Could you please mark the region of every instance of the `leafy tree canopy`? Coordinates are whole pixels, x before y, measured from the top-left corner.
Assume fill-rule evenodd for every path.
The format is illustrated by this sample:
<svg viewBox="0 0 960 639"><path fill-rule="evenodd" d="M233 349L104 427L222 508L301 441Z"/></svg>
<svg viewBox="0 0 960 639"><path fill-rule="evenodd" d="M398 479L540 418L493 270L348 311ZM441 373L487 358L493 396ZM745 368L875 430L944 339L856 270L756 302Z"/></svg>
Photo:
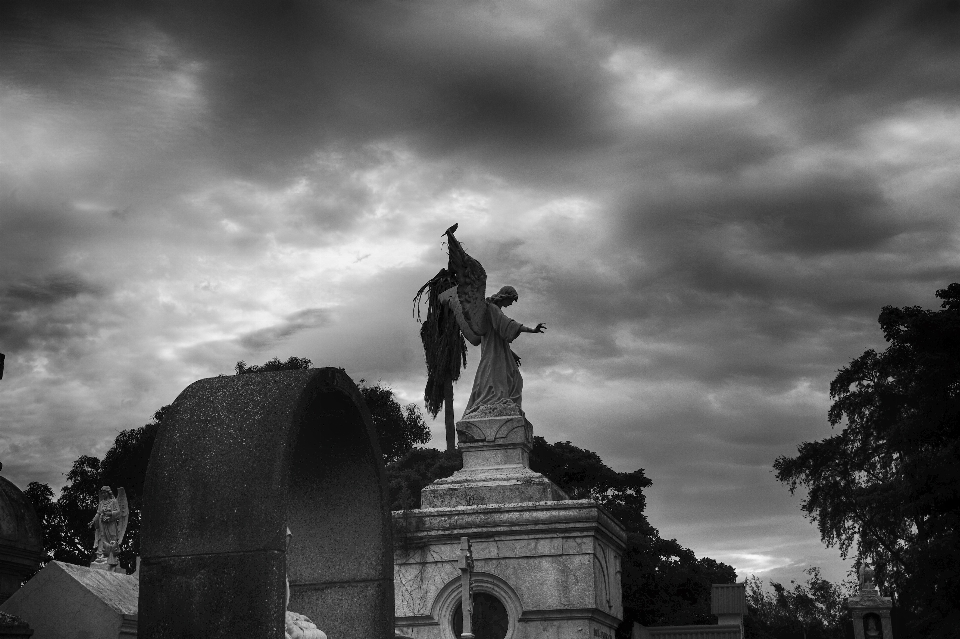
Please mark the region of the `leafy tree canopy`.
<svg viewBox="0 0 960 639"><path fill-rule="evenodd" d="M269 372L273 372L285 370L305 370L311 368L312 364L311 360L307 358L300 358L291 356L286 361L282 361L275 357L262 365L248 365L242 360L238 361L235 367L235 371L237 375L254 373Z"/></svg>
<svg viewBox="0 0 960 639"><path fill-rule="evenodd" d="M829 420L833 426L844 424L843 431L822 441L802 443L795 458L779 457L774 464L778 479L787 484L791 492L802 486L809 492L801 507L818 526L824 543L839 546L844 556L855 546L858 563L867 558L875 565L878 586L893 597L907 618L910 635L927 637L953 636L960 624L960 470L960 284L954 283L935 294L943 301L939 312L916 307L883 307L878 321L889 347L880 353L870 349L839 371L830 388Z"/></svg>
<svg viewBox="0 0 960 639"><path fill-rule="evenodd" d="M392 389L379 382L375 385L369 387L362 378L358 385L361 393L370 411L373 424L385 463L396 461L413 449L416 444L427 444L431 437L430 431L423 418L417 405L412 403L402 407L396 400Z"/></svg>
<svg viewBox="0 0 960 639"><path fill-rule="evenodd" d="M809 577L805 585L791 582L794 586L792 590L776 582L770 581L771 590L765 590L761 581L756 575L746 581L746 591L749 614L745 621L745 635L747 639L853 639L853 629L845 603L854 592L856 582L849 580L837 585L823 579L818 568L814 567L806 571Z"/></svg>

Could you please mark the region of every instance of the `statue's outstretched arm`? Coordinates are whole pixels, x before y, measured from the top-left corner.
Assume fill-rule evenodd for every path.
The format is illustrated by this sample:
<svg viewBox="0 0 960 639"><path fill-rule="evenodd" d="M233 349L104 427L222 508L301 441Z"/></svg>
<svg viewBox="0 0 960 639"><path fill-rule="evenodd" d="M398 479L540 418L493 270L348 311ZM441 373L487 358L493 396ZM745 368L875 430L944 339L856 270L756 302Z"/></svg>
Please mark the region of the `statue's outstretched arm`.
<svg viewBox="0 0 960 639"><path fill-rule="evenodd" d="M546 331L546 324L541 322L537 324L536 328L532 328L525 326L521 325L520 331L530 333L542 333Z"/></svg>

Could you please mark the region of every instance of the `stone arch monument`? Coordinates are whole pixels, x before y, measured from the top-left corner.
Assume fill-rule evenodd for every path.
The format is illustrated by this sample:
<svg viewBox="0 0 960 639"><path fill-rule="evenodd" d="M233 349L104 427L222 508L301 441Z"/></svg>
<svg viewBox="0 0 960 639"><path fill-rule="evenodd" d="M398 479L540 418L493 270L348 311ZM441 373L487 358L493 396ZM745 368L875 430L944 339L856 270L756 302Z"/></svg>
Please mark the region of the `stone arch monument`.
<svg viewBox="0 0 960 639"><path fill-rule="evenodd" d="M18 590L22 581L32 575L39 567L43 551L42 532L39 520L30 501L20 489L7 479L0 477L0 604L7 600L12 594Z"/></svg>
<svg viewBox="0 0 960 639"><path fill-rule="evenodd" d="M390 516L381 457L368 410L356 386L341 369L327 368L218 377L194 382L177 397L154 446L147 473L143 507L138 634L144 639L244 637L284 638L285 574L290 578L290 610L305 614L333 639L393 637L393 552ZM287 526L293 532L293 543L285 552Z"/></svg>

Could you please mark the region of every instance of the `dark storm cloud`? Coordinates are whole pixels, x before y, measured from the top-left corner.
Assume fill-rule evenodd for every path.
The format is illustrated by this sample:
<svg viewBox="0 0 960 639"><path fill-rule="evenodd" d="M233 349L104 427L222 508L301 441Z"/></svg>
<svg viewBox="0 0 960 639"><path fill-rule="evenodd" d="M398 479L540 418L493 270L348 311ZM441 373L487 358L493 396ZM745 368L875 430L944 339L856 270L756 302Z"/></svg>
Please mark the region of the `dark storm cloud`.
<svg viewBox="0 0 960 639"><path fill-rule="evenodd" d="M11 306L17 305L34 307L51 305L84 294L99 296L103 294L103 287L84 281L76 275L67 273L50 275L38 281L27 281L10 284L4 290L0 290L0 303Z"/></svg>
<svg viewBox="0 0 960 639"><path fill-rule="evenodd" d="M658 49L690 65L708 69L725 81L764 88L786 113L803 120L809 133L821 136L849 135L864 121L900 103L922 99L951 99L960 87L960 4L955 0L921 0L917 2L854 0L839 3L830 0L757 2L698 0L675 2L667 0L626 1L597 4L596 25L616 36Z"/></svg>
<svg viewBox="0 0 960 639"><path fill-rule="evenodd" d="M91 318L88 314L109 292L104 285L88 281L76 274L61 272L38 278L15 280L0 289L0 339L7 353L18 353L41 344L52 347L66 347L66 341L96 331ZM76 313L79 308L84 308L84 313Z"/></svg>
<svg viewBox="0 0 960 639"><path fill-rule="evenodd" d="M604 72L599 66L604 50L571 25L558 20L536 35L500 33L496 8L479 4L460 9L441 3L398 3L294 2L157 3L149 8L119 10L110 3L65 7L57 3L12 7L3 57L11 62L1 74L13 83L56 93L66 98L98 104L114 99L128 103L139 87L161 72L196 67L207 111L192 143L243 174L276 175L292 162L302 161L320 145L343 141L355 144L399 136L427 153L479 155L496 164L518 154L529 158L548 153L563 153L611 140L612 130L597 125L607 92Z"/></svg>

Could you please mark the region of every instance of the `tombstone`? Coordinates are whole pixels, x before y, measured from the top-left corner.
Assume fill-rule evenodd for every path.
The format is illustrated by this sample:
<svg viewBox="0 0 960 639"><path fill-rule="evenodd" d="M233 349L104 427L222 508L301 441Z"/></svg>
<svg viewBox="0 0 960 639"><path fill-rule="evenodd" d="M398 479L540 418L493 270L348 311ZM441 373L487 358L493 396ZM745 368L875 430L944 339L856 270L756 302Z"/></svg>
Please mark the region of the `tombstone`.
<svg viewBox="0 0 960 639"><path fill-rule="evenodd" d="M0 604L9 598L20 586L23 581L31 576L39 568L43 549L42 542L42 532L38 518L30 501L16 485L0 476Z"/></svg>
<svg viewBox="0 0 960 639"><path fill-rule="evenodd" d="M153 448L144 489L141 540L139 634L144 639L249 637L283 639L287 572L290 576L290 610L305 614L333 639L391 637L393 628L392 538L382 459L366 405L355 385L341 369L328 368L217 377L198 381L183 391L173 404ZM286 552L286 532L288 525L296 540Z"/></svg>
<svg viewBox="0 0 960 639"><path fill-rule="evenodd" d="M134 639L137 635L138 580L133 576L64 563L51 561L0 607L3 612L15 615L28 622L40 639Z"/></svg>

